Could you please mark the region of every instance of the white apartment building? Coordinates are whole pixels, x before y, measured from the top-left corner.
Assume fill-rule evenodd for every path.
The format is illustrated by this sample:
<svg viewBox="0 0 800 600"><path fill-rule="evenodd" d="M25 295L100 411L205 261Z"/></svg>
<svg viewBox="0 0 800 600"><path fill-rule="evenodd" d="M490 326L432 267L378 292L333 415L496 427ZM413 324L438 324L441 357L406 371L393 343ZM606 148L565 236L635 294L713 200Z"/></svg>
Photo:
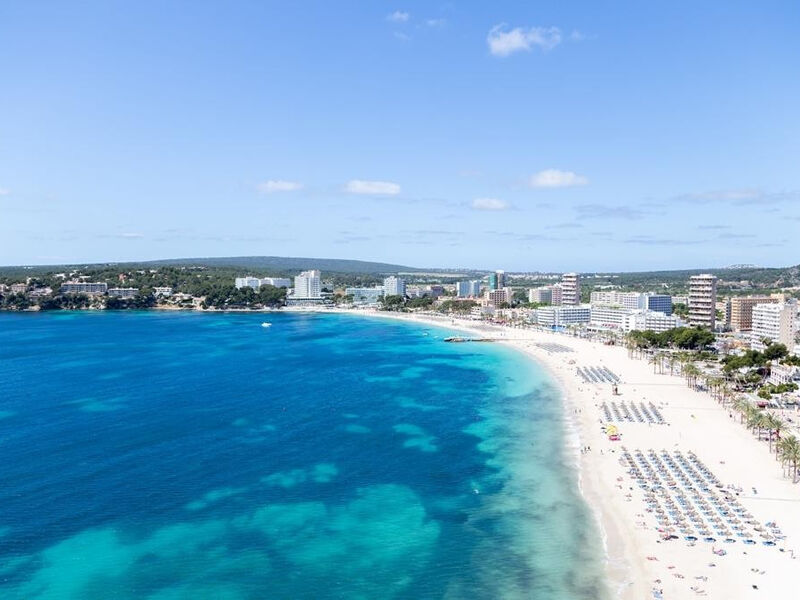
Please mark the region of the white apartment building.
<svg viewBox="0 0 800 600"><path fill-rule="evenodd" d="M672 299L669 295L649 293L610 291L592 291L590 297L591 304L597 304L614 305L633 310L638 309L658 311L668 315L672 313Z"/></svg>
<svg viewBox="0 0 800 600"><path fill-rule="evenodd" d="M562 275L561 284L561 305L570 306L576 306L581 304L581 293L580 276L576 273L566 273Z"/></svg>
<svg viewBox="0 0 800 600"><path fill-rule="evenodd" d="M685 326L685 324L680 318L675 315L667 315L660 311L648 310L638 310L629 312L626 316L621 329L626 332L637 330L643 331L650 330L659 333L675 328Z"/></svg>
<svg viewBox="0 0 800 600"><path fill-rule="evenodd" d="M15 283L10 285L10 289L11 293L18 294L26 292L28 287L26 283Z"/></svg>
<svg viewBox="0 0 800 600"><path fill-rule="evenodd" d="M591 324L597 327L617 329L627 332L633 330L651 330L657 332L661 332L685 325L677 316L664 314L663 312L645 309L630 309L612 305L591 304Z"/></svg>
<svg viewBox="0 0 800 600"><path fill-rule="evenodd" d="M268 285L273 286L279 288L283 287L288 288L291 286L291 281L289 278L267 277L261 279L260 282L261 285Z"/></svg>
<svg viewBox="0 0 800 600"><path fill-rule="evenodd" d="M759 304L754 306L752 312L751 348L762 351L765 347L763 339L768 339L772 342L784 344L789 349L793 348L796 331L797 315L797 305L793 303L782 303L780 304Z"/></svg>
<svg viewBox="0 0 800 600"><path fill-rule="evenodd" d="M235 286L237 289L241 289L245 287L250 287L257 290L261 284L261 280L258 278L252 276L236 277L235 280Z"/></svg>
<svg viewBox="0 0 800 600"><path fill-rule="evenodd" d="M591 319L591 308L587 305L582 306L553 306L536 309L536 320L539 325L547 327L562 327L575 324L582 324L589 323Z"/></svg>
<svg viewBox="0 0 800 600"><path fill-rule="evenodd" d="M709 274L691 275L689 282L689 295L688 299L689 319L689 324L693 326L703 327L713 331L715 324L716 296L717 278L713 275Z"/></svg>
<svg viewBox="0 0 800 600"><path fill-rule="evenodd" d="M395 276L390 276L385 278L383 288L386 296L406 296L406 284L404 280Z"/></svg>
<svg viewBox="0 0 800 600"><path fill-rule="evenodd" d="M627 316L634 310L616 305L592 303L590 308L591 312L590 323L595 326L607 328L622 329Z"/></svg>
<svg viewBox="0 0 800 600"><path fill-rule="evenodd" d="M552 299L551 304L554 306L558 306L562 305L563 301L563 290L561 285L562 284L558 283L551 286Z"/></svg>
<svg viewBox="0 0 800 600"><path fill-rule="evenodd" d="M163 286L165 287L154 287L154 294L156 297L161 296L171 296L173 293L173 287Z"/></svg>
<svg viewBox="0 0 800 600"><path fill-rule="evenodd" d="M138 294L139 290L138 288L109 288L107 291L108 295L112 297L125 298L130 298L134 297Z"/></svg>
<svg viewBox="0 0 800 600"><path fill-rule="evenodd" d="M549 285L544 287L534 288L528 290L528 300L530 303L553 304L553 289Z"/></svg>
<svg viewBox="0 0 800 600"><path fill-rule="evenodd" d="M800 367L788 365L784 365L774 361L770 367L770 374L767 380L768 383L775 385L794 383L800 384Z"/></svg>
<svg viewBox="0 0 800 600"><path fill-rule="evenodd" d="M299 299L317 300L321 298L321 274L319 270L309 270L302 272L294 278L294 286L293 299Z"/></svg>
<svg viewBox="0 0 800 600"><path fill-rule="evenodd" d="M378 287L366 288L360 287L347 287L345 290L345 294L353 298L352 304L357 305L373 305L379 302L380 298L384 296L384 287Z"/></svg>
<svg viewBox="0 0 800 600"><path fill-rule="evenodd" d="M107 283L91 282L65 282L60 289L61 293L69 293L98 294L103 294L107 292L108 288Z"/></svg>

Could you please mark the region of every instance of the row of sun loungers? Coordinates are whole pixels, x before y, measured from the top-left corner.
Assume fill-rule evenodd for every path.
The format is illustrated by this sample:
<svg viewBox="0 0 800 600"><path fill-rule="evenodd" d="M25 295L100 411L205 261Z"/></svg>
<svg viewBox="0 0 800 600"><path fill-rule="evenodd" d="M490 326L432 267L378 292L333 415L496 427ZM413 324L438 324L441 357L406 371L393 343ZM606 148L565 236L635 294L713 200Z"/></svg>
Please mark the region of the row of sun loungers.
<svg viewBox="0 0 800 600"><path fill-rule="evenodd" d="M629 451L623 447L622 464L644 493L648 513L655 518L658 530L666 540L682 537L689 542L699 542L754 545L760 543L766 546L776 546L776 541L785 538L775 522L761 525L739 502L731 487L726 488L708 468L691 451L685 455L679 451Z"/></svg>
<svg viewBox="0 0 800 600"><path fill-rule="evenodd" d="M645 404L642 402L621 403L613 402L603 402L600 406L605 422L632 422L656 424L667 424L660 410L651 402Z"/></svg>
<svg viewBox="0 0 800 600"><path fill-rule="evenodd" d="M570 348L561 344L548 342L546 343L536 343L535 345L549 352L566 353L572 352L574 351Z"/></svg>
<svg viewBox="0 0 800 600"><path fill-rule="evenodd" d="M598 367L578 367L577 370L578 375L581 376L586 383L598 384L607 383L615 384L620 382L620 378L606 367L602 366Z"/></svg>

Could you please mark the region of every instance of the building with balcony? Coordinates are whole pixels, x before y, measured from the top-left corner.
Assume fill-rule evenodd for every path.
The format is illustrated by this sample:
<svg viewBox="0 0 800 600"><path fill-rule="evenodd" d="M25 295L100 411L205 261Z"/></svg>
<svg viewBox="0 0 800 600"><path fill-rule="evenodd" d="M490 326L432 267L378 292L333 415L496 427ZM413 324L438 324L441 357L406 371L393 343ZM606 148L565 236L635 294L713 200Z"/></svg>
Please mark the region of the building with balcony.
<svg viewBox="0 0 800 600"><path fill-rule="evenodd" d="M689 309L689 324L693 326L706 328L713 331L715 326L716 312L716 297L717 279L714 275L708 274L695 275L690 277L689 284L688 309Z"/></svg>

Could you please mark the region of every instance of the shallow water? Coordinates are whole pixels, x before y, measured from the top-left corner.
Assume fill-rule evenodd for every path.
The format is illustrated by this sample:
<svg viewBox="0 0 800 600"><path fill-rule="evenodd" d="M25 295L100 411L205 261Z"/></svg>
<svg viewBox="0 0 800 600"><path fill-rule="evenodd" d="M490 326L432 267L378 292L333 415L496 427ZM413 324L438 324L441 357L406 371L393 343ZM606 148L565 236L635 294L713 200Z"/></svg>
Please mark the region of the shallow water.
<svg viewBox="0 0 800 600"><path fill-rule="evenodd" d="M0 314L0 597L26 599L192 599L251 600L267 598L538 598L552 600L603 598L601 546L589 513L579 495L572 457L564 450L565 429L558 395L544 373L515 351L489 344L444 344L447 331L412 324L344 315L284 314L123 313Z"/></svg>

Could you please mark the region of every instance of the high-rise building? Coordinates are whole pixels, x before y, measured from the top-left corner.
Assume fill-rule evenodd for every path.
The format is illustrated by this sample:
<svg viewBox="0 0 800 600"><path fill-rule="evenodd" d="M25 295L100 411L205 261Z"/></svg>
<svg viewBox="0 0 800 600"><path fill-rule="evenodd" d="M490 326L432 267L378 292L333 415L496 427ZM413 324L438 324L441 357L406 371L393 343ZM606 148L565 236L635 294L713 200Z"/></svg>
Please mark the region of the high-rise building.
<svg viewBox="0 0 800 600"><path fill-rule="evenodd" d="M384 290L385 296L406 296L406 285L404 280L395 276L390 276L384 279Z"/></svg>
<svg viewBox="0 0 800 600"><path fill-rule="evenodd" d="M795 303L783 303L779 304L757 304L752 308L751 348L761 351L765 346L764 340L784 344L791 351L794 345L794 340L796 332L797 307Z"/></svg>
<svg viewBox="0 0 800 600"><path fill-rule="evenodd" d="M565 306L576 306L581 304L581 295L580 276L576 273L566 273L562 275L561 286L562 295L561 304Z"/></svg>
<svg viewBox="0 0 800 600"><path fill-rule="evenodd" d="M456 287L457 297L476 297L480 296L481 282L478 280L474 280L470 281L463 281L457 282Z"/></svg>
<svg viewBox="0 0 800 600"><path fill-rule="evenodd" d="M706 328L713 331L715 324L716 296L717 278L713 275L709 274L691 275L689 282L689 295L688 299L689 319L689 325Z"/></svg>
<svg viewBox="0 0 800 600"><path fill-rule="evenodd" d="M731 297L730 302L730 325L733 331L740 332L750 331L752 329L753 313L754 307L759 304L778 304L780 299L762 295L760 296L745 296Z"/></svg>
<svg viewBox="0 0 800 600"><path fill-rule="evenodd" d="M506 278L504 270L498 270L489 275L489 290L498 290L506 287Z"/></svg>
<svg viewBox="0 0 800 600"><path fill-rule="evenodd" d="M557 283L551 286L551 298L552 296L551 304L554 306L561 306L563 302L563 289L561 283Z"/></svg>
<svg viewBox="0 0 800 600"><path fill-rule="evenodd" d="M294 288L293 297L296 299L321 299L321 274L319 270L310 270L302 272L294 278Z"/></svg>

